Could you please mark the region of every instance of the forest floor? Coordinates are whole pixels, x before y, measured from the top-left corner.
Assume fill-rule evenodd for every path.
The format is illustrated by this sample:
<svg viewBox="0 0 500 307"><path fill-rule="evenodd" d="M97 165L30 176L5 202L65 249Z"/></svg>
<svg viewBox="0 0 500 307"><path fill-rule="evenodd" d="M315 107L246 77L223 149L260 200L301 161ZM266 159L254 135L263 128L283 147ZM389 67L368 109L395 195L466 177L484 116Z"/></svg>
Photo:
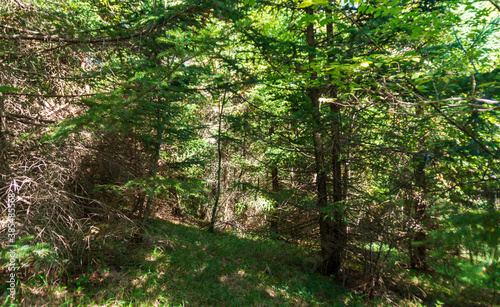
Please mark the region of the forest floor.
<svg viewBox="0 0 500 307"><path fill-rule="evenodd" d="M158 220L152 220L146 237L139 244L108 238L103 249L92 251L87 261L78 273L66 273L66 278L61 278L61 284L48 284L42 275L20 286L19 301L10 305L33 306L398 306L489 306L491 297L485 289L470 287L465 282L457 283L434 271L420 276L408 274L405 279L413 280L413 286L407 296L390 291L370 297L353 287L343 287L341 282L304 268L304 259L311 259L313 252L297 244L292 244L277 240L265 239L249 235L240 235L224 232L213 234L191 223ZM9 306L10 302L5 302L2 306Z"/></svg>

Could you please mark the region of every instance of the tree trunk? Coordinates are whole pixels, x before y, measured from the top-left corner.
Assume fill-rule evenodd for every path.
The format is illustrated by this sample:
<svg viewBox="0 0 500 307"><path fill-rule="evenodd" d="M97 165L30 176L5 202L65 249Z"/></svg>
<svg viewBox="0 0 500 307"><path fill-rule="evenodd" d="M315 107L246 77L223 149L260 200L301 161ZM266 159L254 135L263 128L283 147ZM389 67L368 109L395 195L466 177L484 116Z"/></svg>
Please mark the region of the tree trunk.
<svg viewBox="0 0 500 307"><path fill-rule="evenodd" d="M341 156L342 146L340 138L341 124L341 107L338 103L338 88L335 84L331 74L328 79L330 84L329 95L334 101L330 105L330 110L332 117L331 131L332 137L331 160L332 158L332 201L334 204L340 202L345 201L347 193L348 167L345 161L341 161ZM339 263L342 264L343 256L346 243L346 224L344 221L344 213L342 208L337 208L333 215L334 222L333 233L333 239L335 243L335 254ZM327 40L331 49L333 46L333 23L328 23L326 28L327 32ZM328 61L330 63L334 62L333 50L329 50ZM331 16L333 12L327 8L327 14ZM344 178L342 175L344 166Z"/></svg>
<svg viewBox="0 0 500 307"><path fill-rule="evenodd" d="M330 110L333 116L331 129L332 131L332 148L331 152L332 166L332 203L337 204L345 200L347 191L344 191L344 186L347 186L347 182L344 181L342 174L344 163L341 159L341 144L340 140L341 114L341 107L335 103L330 103ZM336 256L336 261L342 264L342 258L346 242L346 224L344 221L344 214L342 206L335 209L333 216L334 222L332 232L333 239L335 246L334 252ZM336 103L337 94L336 87L333 85L330 91L330 95Z"/></svg>
<svg viewBox="0 0 500 307"><path fill-rule="evenodd" d="M323 259L324 273L328 275L338 273L342 265L342 257L344 248L342 232L341 230L343 222L342 218L337 210L333 214L323 211L328 205L327 184L328 165L325 162L325 153L323 141L323 126L320 111L319 98L320 90L313 85L317 77L316 73L312 70L310 79L311 85L308 89L308 94L311 102L313 121L314 121L313 136L315 159L315 169L317 176L316 182L317 186L317 206L320 211L320 219L319 223L320 229L320 239L322 259ZM315 58L315 36L313 23L309 23L306 33L307 34L306 41L312 50L309 54L309 64L312 65ZM340 178L340 185L336 185L334 193L334 198L342 194L342 181ZM313 8L307 8L306 13L313 16Z"/></svg>
<svg viewBox="0 0 500 307"><path fill-rule="evenodd" d="M425 168L428 156L422 151L415 154L413 158L416 164L415 171L415 183L416 189L413 202L414 208L414 221L416 229L416 233L412 238L412 242L410 242L410 264L413 269L423 270L427 267L426 260L427 247L423 243L427 237L424 227L427 220L426 212L427 204L424 199L426 191ZM422 141L418 143L423 143Z"/></svg>
<svg viewBox="0 0 500 307"><path fill-rule="evenodd" d="M158 165L160 157L160 153L163 135L164 131L162 121L160 114L157 114L158 125L156 129L156 135L155 146L153 152L149 173L149 177L151 181L151 185L152 191L148 196L144 207L142 221L143 219L143 224L146 224L150 214L151 210L151 206L154 196L156 189L156 181L158 169ZM158 108L157 113L162 112Z"/></svg>
<svg viewBox="0 0 500 307"><path fill-rule="evenodd" d="M409 249L410 247L410 267L416 269L423 270L427 267L426 260L427 246L423 245L427 237L424 226L428 219L426 214L427 204L424 199L426 192L426 178L425 169L429 157L425 149L425 136L423 136L418 140L419 151L413 155L415 186L415 190L413 195L414 217L414 224L412 228L417 230L414 236L410 236L411 239ZM421 106L416 109L416 114L422 116L423 111Z"/></svg>
<svg viewBox="0 0 500 307"><path fill-rule="evenodd" d="M225 91L222 99L219 103L218 133L217 142L218 159L217 180L217 191L216 193L214 207L213 206L211 221L209 229L210 232L213 233L215 232L215 226L217 211L219 204L220 197L221 191L221 174L222 160L221 139L222 117L225 101L226 93Z"/></svg>
<svg viewBox="0 0 500 307"><path fill-rule="evenodd" d="M273 210L270 215L269 222L270 220L270 229L271 235L278 235L279 231L279 214L278 216L277 208L273 208ZM276 197L279 192L279 186L278 169L275 165L271 167L271 172L272 190ZM269 130L269 136L272 136L274 133L274 128L272 125ZM276 198L275 201L276 205L278 203L278 199Z"/></svg>

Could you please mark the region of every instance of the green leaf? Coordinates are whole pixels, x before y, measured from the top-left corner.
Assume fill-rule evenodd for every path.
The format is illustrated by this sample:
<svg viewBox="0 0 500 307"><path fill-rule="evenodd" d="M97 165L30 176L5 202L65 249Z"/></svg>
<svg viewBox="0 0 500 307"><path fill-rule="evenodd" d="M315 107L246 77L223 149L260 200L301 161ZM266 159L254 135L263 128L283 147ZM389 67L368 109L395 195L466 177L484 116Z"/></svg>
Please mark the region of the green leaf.
<svg viewBox="0 0 500 307"><path fill-rule="evenodd" d="M16 92L20 91L20 89L15 87L4 86L0 86L0 92Z"/></svg>
<svg viewBox="0 0 500 307"><path fill-rule="evenodd" d="M495 85L500 84L499 82L487 82L489 83L484 83L477 86L477 88L481 88L488 87L492 85Z"/></svg>
<svg viewBox="0 0 500 307"><path fill-rule="evenodd" d="M305 0L296 7L300 8L304 8L308 7L312 5L329 5L329 1L327 0Z"/></svg>
<svg viewBox="0 0 500 307"><path fill-rule="evenodd" d="M296 6L299 8L305 8L310 6L313 5L312 1L310 0L306 0Z"/></svg>

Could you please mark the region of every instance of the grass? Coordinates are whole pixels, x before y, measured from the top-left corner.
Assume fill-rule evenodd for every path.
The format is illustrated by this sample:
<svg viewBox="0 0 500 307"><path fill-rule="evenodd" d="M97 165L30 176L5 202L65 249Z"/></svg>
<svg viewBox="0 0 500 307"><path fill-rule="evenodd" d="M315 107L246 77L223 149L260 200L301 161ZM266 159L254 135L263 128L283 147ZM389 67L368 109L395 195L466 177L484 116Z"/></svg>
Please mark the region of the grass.
<svg viewBox="0 0 500 307"><path fill-rule="evenodd" d="M154 220L151 226L148 237L148 243L134 244L116 241L108 241L105 250L93 251L86 271L67 279L67 285L48 285L39 279L21 286L20 303L25 306L241 306L332 306L357 305L360 300L338 286L328 278L318 274L305 272L302 267L302 261L308 255L299 248L282 242L241 236L225 233L214 235L193 226L175 224L160 220Z"/></svg>
<svg viewBox="0 0 500 307"><path fill-rule="evenodd" d="M424 298L426 302L435 301L443 302L447 306L500 306L500 296L494 294L498 290L498 286L490 281L485 271L485 265L481 262L477 262L471 263L469 259L463 258L454 259L454 262L445 262L438 258L429 258L429 264L433 271L423 274L413 271L408 271L408 278L414 280L413 285L425 290Z"/></svg>
<svg viewBox="0 0 500 307"><path fill-rule="evenodd" d="M162 220L152 220L145 242L137 243L126 242L115 238L106 238L106 242L94 242L94 248L85 259L73 264L73 271L61 277L59 283L49 283L43 274L18 286L19 300L17 305L26 306L380 306L488 306L497 304L482 275L481 263L471 263L467 260L445 263L435 258L429 259L433 270L424 273L405 269L394 270L393 279L401 281L399 290L395 289L371 298L353 290L344 289L330 278L304 269L304 259L311 259L303 247L278 241L222 232L214 235L195 226L176 224ZM391 254L387 265L393 267L396 259L401 260L402 255ZM10 306L8 301L2 306Z"/></svg>

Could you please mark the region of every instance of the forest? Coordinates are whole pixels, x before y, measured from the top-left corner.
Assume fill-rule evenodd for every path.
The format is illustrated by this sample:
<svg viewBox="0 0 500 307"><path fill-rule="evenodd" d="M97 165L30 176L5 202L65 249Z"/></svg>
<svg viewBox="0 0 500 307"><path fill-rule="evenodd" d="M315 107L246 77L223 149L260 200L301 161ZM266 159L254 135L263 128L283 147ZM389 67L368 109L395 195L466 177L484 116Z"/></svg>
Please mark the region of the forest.
<svg viewBox="0 0 500 307"><path fill-rule="evenodd" d="M0 0L0 306L500 306L500 1L496 0L95 0Z"/></svg>

